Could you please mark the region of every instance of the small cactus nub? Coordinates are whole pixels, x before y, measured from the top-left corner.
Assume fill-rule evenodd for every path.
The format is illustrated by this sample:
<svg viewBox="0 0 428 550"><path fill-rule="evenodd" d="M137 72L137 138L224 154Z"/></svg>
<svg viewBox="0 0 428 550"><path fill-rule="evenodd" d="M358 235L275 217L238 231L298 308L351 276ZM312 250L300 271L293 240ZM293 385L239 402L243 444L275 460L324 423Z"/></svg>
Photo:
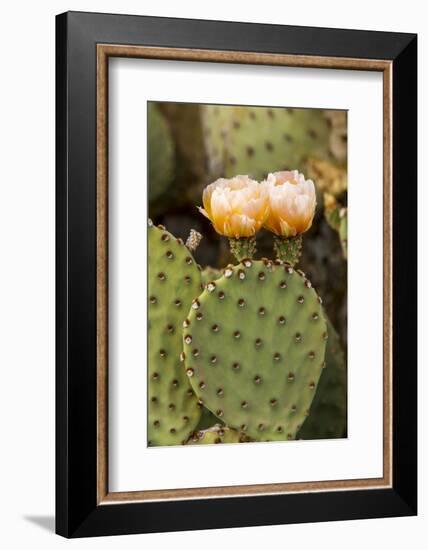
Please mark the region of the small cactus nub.
<svg viewBox="0 0 428 550"><path fill-rule="evenodd" d="M192 252L196 250L199 245L201 240L202 240L202 236L200 233L193 229L191 229L190 232L189 236L187 239L186 243L186 247Z"/></svg>

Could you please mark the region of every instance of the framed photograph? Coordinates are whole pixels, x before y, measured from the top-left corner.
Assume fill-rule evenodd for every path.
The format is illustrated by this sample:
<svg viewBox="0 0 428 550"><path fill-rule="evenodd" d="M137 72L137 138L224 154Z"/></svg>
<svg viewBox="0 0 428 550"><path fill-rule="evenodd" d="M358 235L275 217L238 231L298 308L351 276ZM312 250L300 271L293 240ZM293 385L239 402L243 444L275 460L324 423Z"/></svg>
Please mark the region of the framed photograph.
<svg viewBox="0 0 428 550"><path fill-rule="evenodd" d="M56 17L57 225L56 518L58 535L76 537L415 515L417 510L416 327L416 141L417 37L409 34L69 12Z"/></svg>

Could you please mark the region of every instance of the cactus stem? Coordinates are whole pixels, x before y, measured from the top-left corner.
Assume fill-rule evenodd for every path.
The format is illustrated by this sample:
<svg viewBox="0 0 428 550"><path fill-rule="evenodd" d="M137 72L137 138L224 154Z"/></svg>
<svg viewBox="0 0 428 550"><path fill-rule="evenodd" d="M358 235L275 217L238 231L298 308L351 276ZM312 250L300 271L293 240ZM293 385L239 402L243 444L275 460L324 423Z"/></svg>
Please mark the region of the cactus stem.
<svg viewBox="0 0 428 550"><path fill-rule="evenodd" d="M256 239L253 235L253 237L229 238L230 249L232 254L234 255L238 262L240 262L243 260L253 259L254 255L256 251Z"/></svg>
<svg viewBox="0 0 428 550"><path fill-rule="evenodd" d="M299 261L302 251L302 237L300 234L294 237L281 237L274 234L274 250L276 255L278 259L283 261L293 266Z"/></svg>

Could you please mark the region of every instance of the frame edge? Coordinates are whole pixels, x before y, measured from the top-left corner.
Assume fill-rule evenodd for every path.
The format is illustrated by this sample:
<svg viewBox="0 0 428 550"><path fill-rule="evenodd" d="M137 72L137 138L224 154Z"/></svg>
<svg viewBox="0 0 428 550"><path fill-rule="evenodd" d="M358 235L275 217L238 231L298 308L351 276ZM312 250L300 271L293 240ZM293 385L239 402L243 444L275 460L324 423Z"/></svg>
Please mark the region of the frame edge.
<svg viewBox="0 0 428 550"><path fill-rule="evenodd" d="M84 495L86 513L75 509L77 502L69 496L71 469L77 467L70 462L70 402L71 398L69 384L68 355L68 262L69 258L68 201L68 158L69 108L68 87L69 65L68 54L69 12L56 16L56 209L56 248L57 252L56 267L57 296L56 315L56 461L56 533L68 538L74 537L129 533L244 526L247 522L241 520L231 511L233 524L207 525L185 526L186 521L178 527L158 525L157 504L150 511L146 504L113 504L101 507L91 505L92 496ZM397 409L404 411L404 420L397 423L394 413L394 462L402 472L394 475L394 488L387 490L373 490L380 499L389 502L388 510L383 517L415 515L417 508L416 485L416 440L413 436L416 431L415 401L416 373L412 370L406 381L403 374L397 378L394 368L394 401L400 393L403 398ZM416 149L413 156L409 145L402 145L411 136L413 145L416 141L416 104L404 108L406 96L413 103L416 98L416 74L412 74L416 64L416 35L406 35L406 47L394 59L394 97L395 101L399 75L410 74L410 83L405 91L398 86L398 92L402 99L400 126L409 130L409 134L397 139L394 132L394 152L400 151L401 156L397 172L396 159L394 154L394 183L403 179L404 172L412 168L411 176L416 176ZM401 192L399 197L404 200L401 207L405 211L397 212L398 204L394 209L394 221L399 220L401 236L394 224L394 276L398 266L397 257L410 259L409 265L415 265L412 253L416 246L416 241L409 247L401 229L402 224L416 223L414 194ZM393 319L397 318L394 310L409 311L410 315L405 341L416 344L416 335L410 330L415 328L415 313L411 309L415 302L414 294L406 305L402 306L403 297L397 303L394 289ZM341 510L332 520L380 517L367 510L362 511L359 515L342 517L345 512ZM73 12L74 27L94 20L80 15L98 15ZM262 518L247 525L260 525L285 523L283 517L278 520L266 520ZM88 38L89 27L80 29L85 36L84 49L94 39L95 31ZM193 505L184 508L195 510L196 518L203 513L196 509L205 501L192 501ZM409 449L397 449L398 433L409 445ZM404 356L404 345L394 340L394 358L395 351ZM402 365L413 362L417 355L415 350L410 357L402 358ZM399 287L403 290L408 274L402 274L398 281L406 280ZM286 523L299 523L303 520L290 518ZM394 123L399 113L394 101ZM343 501L336 493L330 493L337 502ZM396 184L394 188L394 205L397 200ZM133 508L134 512L127 518L125 513ZM416 277L410 274L412 284L416 283ZM140 525L153 520L154 525ZM326 521L314 518L307 521ZM406 124L404 113L409 119ZM109 14L99 14L101 18Z"/></svg>
<svg viewBox="0 0 428 550"><path fill-rule="evenodd" d="M417 514L417 308L418 304L417 299L417 35L412 35L412 39L394 60L393 67L393 118L394 122L393 141L393 258L393 350L394 356L393 397L394 408L393 421L393 455L394 459L393 486L415 515ZM398 319L406 319L401 324Z"/></svg>
<svg viewBox="0 0 428 550"><path fill-rule="evenodd" d="M56 15L55 26L55 42L56 46L55 69L56 89L55 112L55 137L56 159L55 171L56 217L56 309L55 313L56 339L56 378L55 382L56 394L55 404L56 416L55 432L56 440L56 457L55 478L56 482L55 501L55 533L66 537L69 533L69 512L67 495L68 485L68 416L65 404L68 400L67 368L68 308L67 290L68 252L67 225L67 152L68 113L67 104L67 13Z"/></svg>

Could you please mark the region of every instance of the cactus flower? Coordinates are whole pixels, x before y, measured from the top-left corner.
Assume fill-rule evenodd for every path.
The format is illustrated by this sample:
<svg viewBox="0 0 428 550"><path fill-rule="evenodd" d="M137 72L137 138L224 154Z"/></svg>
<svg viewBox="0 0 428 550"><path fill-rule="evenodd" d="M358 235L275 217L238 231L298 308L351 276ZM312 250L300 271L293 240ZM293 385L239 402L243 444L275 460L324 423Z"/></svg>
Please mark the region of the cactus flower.
<svg viewBox="0 0 428 550"><path fill-rule="evenodd" d="M264 224L266 228L281 237L293 237L306 231L311 227L315 211L316 201L315 187L312 180L305 180L304 175L295 170L291 171L284 171L269 174L267 180L262 183L267 185L269 197L269 214Z"/></svg>
<svg viewBox="0 0 428 550"><path fill-rule="evenodd" d="M203 194L203 208L199 206L199 211L211 221L217 233L230 238L238 239L244 237L253 237L258 230L262 227L267 218L269 209L269 201L266 184L261 184L245 175L238 175L230 179L220 178L205 188Z"/></svg>

